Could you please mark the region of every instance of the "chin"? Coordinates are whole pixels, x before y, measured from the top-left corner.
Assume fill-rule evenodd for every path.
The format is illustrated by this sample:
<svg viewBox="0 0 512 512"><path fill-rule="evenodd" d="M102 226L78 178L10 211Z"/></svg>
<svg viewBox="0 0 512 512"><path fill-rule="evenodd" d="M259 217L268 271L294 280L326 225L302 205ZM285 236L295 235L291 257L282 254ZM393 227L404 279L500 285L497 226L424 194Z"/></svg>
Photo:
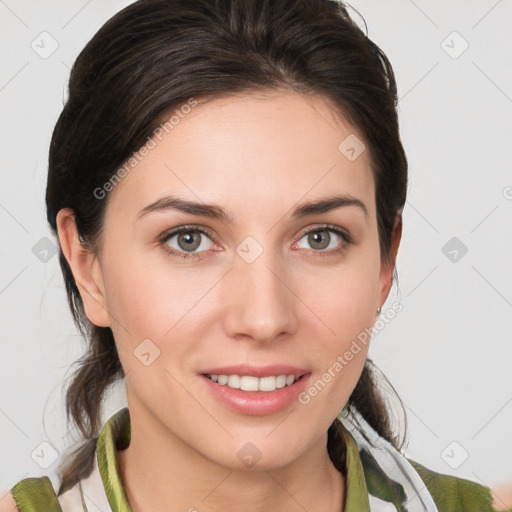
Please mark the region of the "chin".
<svg viewBox="0 0 512 512"><path fill-rule="evenodd" d="M231 470L264 471L274 470L282 468L294 462L303 452L303 440L293 436L287 431L285 426L283 425L276 428L283 429L279 435L275 432L268 437L268 431L257 438L253 435L249 440L246 436L240 437L236 436L224 446L218 446L219 450L216 454L211 454L210 460Z"/></svg>

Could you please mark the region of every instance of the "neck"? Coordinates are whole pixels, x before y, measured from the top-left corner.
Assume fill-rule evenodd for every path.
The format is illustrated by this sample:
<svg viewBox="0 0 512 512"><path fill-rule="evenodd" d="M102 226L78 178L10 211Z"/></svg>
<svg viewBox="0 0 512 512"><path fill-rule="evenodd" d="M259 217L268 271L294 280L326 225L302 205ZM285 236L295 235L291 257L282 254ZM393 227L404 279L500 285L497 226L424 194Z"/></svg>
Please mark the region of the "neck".
<svg viewBox="0 0 512 512"><path fill-rule="evenodd" d="M327 433L294 461L286 466L269 470L241 470L225 467L208 459L168 431L153 425L139 425L139 415L131 415L131 438L129 447L117 452L117 468L132 512L142 512L148 510L163 510L195 512L203 510L228 512L242 510L249 512L261 512L271 510L282 510L301 512L305 510L322 510L330 512L338 512L344 509L346 478L336 470L329 457L326 446Z"/></svg>

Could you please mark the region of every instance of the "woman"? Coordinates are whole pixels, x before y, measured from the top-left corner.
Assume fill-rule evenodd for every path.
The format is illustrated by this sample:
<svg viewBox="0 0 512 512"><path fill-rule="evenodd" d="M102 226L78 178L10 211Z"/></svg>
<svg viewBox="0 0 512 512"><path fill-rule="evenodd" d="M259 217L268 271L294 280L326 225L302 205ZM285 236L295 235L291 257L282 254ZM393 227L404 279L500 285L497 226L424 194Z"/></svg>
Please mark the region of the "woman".
<svg viewBox="0 0 512 512"><path fill-rule="evenodd" d="M86 441L64 460L59 488L54 490L48 477L24 479L12 488L10 510L214 510L428 511L493 510L489 489L476 483L433 472L403 455L373 365L367 357L371 329L392 287L407 187L407 162L399 137L394 73L386 56L352 21L341 3L325 0L172 0L139 0L110 19L81 52L71 72L68 100L52 135L46 200L48 220L59 240L62 269L73 316L89 347L66 393L66 409ZM101 404L108 387L125 377L128 405L101 425Z"/></svg>

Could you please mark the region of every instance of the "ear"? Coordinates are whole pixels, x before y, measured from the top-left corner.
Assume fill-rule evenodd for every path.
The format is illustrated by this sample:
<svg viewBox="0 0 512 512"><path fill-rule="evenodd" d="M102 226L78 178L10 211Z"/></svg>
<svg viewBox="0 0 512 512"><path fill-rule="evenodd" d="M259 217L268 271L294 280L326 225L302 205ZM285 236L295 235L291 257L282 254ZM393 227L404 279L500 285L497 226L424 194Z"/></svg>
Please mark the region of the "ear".
<svg viewBox="0 0 512 512"><path fill-rule="evenodd" d="M107 309L101 265L99 260L92 249L81 243L79 239L73 210L64 207L58 213L56 219L59 240L61 248L73 275L84 305L85 313L90 322L101 327L110 327L110 319Z"/></svg>
<svg viewBox="0 0 512 512"><path fill-rule="evenodd" d="M379 279L380 284L379 295L379 305L382 306L386 301L393 283L393 273L397 254L402 234L402 215L398 212L394 224L392 234L391 249L389 263L381 265L381 269Z"/></svg>

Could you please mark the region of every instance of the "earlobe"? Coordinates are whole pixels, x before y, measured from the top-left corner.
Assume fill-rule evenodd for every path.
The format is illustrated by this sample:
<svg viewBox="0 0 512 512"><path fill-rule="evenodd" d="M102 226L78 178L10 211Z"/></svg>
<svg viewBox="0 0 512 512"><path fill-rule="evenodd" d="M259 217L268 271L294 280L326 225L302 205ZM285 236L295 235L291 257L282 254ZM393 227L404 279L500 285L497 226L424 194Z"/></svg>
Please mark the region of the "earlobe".
<svg viewBox="0 0 512 512"><path fill-rule="evenodd" d="M108 313L104 289L103 276L97 255L88 247L80 241L76 226L74 212L68 208L63 208L58 212L56 220L59 240L62 251L71 270L82 299L86 315L90 322L101 327L110 327L110 318Z"/></svg>

